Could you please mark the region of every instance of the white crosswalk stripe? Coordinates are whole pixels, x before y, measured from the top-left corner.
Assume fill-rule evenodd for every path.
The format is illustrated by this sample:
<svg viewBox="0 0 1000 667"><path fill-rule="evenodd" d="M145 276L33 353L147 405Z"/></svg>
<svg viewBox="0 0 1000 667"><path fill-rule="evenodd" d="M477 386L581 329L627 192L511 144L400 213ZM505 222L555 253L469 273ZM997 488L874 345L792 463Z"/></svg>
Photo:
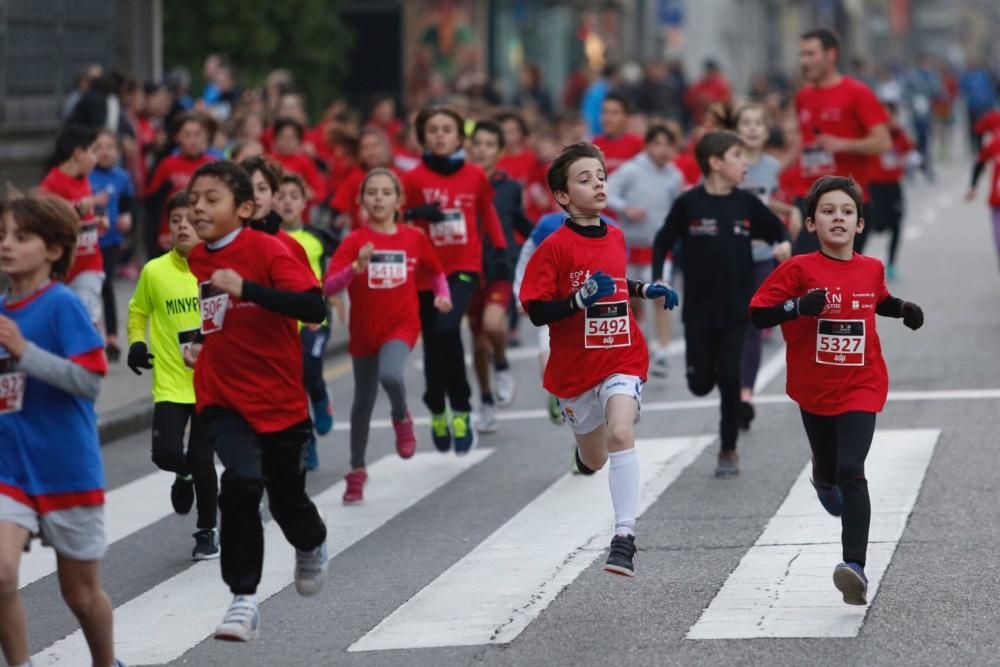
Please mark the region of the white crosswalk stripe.
<svg viewBox="0 0 1000 667"><path fill-rule="evenodd" d="M174 660L210 635L232 597L221 580L217 562L198 563L115 609L114 618L117 656L128 665L157 664ZM365 501L362 505L346 507L341 503L344 482L334 485L313 499L331 528L327 540L329 556L334 557L425 497L432 492L488 457L493 450L477 449L462 457L443 457L437 453L421 453L406 462L393 455L382 459L368 467L371 482L366 488ZM270 520L265 527L264 573L256 597L262 602L293 583L294 552L284 539L276 523ZM78 631L33 656L34 666L89 664L89 653L82 632Z"/></svg>

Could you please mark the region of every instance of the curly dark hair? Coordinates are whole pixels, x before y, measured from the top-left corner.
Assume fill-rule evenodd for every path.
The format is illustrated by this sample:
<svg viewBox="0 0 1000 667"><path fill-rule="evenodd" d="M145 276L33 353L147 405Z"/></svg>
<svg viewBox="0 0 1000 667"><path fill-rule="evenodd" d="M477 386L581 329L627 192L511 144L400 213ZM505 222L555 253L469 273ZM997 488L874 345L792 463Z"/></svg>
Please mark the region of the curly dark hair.
<svg viewBox="0 0 1000 667"><path fill-rule="evenodd" d="M223 182L233 194L236 207L246 202L254 202L254 195L250 175L238 164L229 160L219 160L204 164L197 169L190 180L191 185L199 178L208 176L216 178Z"/></svg>

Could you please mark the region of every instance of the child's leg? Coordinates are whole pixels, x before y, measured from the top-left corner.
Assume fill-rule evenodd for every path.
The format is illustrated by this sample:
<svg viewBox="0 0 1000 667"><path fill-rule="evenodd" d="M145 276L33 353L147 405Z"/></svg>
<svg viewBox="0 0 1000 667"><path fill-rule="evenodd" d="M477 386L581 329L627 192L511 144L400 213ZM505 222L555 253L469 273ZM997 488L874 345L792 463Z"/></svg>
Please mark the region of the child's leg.
<svg viewBox="0 0 1000 667"><path fill-rule="evenodd" d="M697 396L705 396L713 390L718 380L717 372L718 358L718 331L711 329L701 328L694 326L685 326L687 380L690 391Z"/></svg>
<svg viewBox="0 0 1000 667"><path fill-rule="evenodd" d="M92 321L99 331L103 333L104 327L102 292L104 280L104 274L96 271L83 271L74 278L72 282L68 285L71 289L82 301Z"/></svg>
<svg viewBox="0 0 1000 667"><path fill-rule="evenodd" d="M177 474L183 477L189 473L184 451L184 437L185 429L193 412L193 405L167 402L157 402L154 406L152 433L152 461L159 469Z"/></svg>
<svg viewBox="0 0 1000 667"><path fill-rule="evenodd" d="M18 524L5 519L0 521L0 647L8 664L15 665L26 663L29 658L29 649L25 609L18 591L18 575L21 556L24 546L29 536L29 530Z"/></svg>
<svg viewBox="0 0 1000 667"><path fill-rule="evenodd" d="M865 460L870 449L874 433L876 417L875 413L852 411L837 416L835 422L837 441L837 458L836 477L844 498L844 507L842 519L843 562L854 562L864 568L865 564L871 515L871 506L864 466Z"/></svg>
<svg viewBox="0 0 1000 667"><path fill-rule="evenodd" d="M100 249L103 259L105 277L101 291L106 330L109 337L117 337L118 331L116 300L114 288L114 279L118 271L121 246L116 245Z"/></svg>
<svg viewBox="0 0 1000 667"><path fill-rule="evenodd" d="M802 420L812 454L812 480L823 487L834 486L837 482L837 436L833 417L816 415L800 409Z"/></svg>
<svg viewBox="0 0 1000 667"><path fill-rule="evenodd" d="M721 452L735 451L738 437L740 401L740 365L744 343L746 326L738 325L725 328L717 332L717 380L719 388L721 412L720 430Z"/></svg>
<svg viewBox="0 0 1000 667"><path fill-rule="evenodd" d="M440 351L440 361L449 404L454 412L467 413L471 411L471 391L466 374L464 356L464 346L461 334L461 324L470 304L478 279L475 274L463 273L452 274L449 279L453 308L449 313L439 315L436 324L436 337Z"/></svg>
<svg viewBox="0 0 1000 667"><path fill-rule="evenodd" d="M438 311L433 307L434 295L428 291L421 291L419 294L424 363L425 391L423 397L424 403L432 414L443 414L446 408L445 395L447 385L443 369L441 341L437 335L437 329Z"/></svg>
<svg viewBox="0 0 1000 667"><path fill-rule="evenodd" d="M194 406L191 406L191 422L186 459L187 467L193 479L197 504L197 529L204 530L216 528L218 509L218 479L214 463L214 453L210 440L206 437L201 418L194 413Z"/></svg>
<svg viewBox="0 0 1000 667"><path fill-rule="evenodd" d="M300 333L303 351L303 383L312 403L316 405L328 400L327 390L323 376L323 357L330 333L329 328L324 326L314 329L304 325Z"/></svg>
<svg viewBox="0 0 1000 667"><path fill-rule="evenodd" d="M316 507L307 494L305 488L305 472L302 462L303 450L312 433L312 426L308 419L301 423L279 432L262 435L262 463L270 510L288 542L300 551L312 551L326 541L326 528Z"/></svg>
<svg viewBox="0 0 1000 667"><path fill-rule="evenodd" d="M350 433L351 463L351 469L366 468L366 453L371 417L377 396L379 369L379 355L374 355L352 357L352 364L355 388L351 412L351 429Z"/></svg>
<svg viewBox="0 0 1000 667"><path fill-rule="evenodd" d="M507 350L508 330L508 318L507 307L503 304L494 301L485 304L483 318L483 331L488 341L489 350L496 368L505 369L508 365L506 354Z"/></svg>
<svg viewBox="0 0 1000 667"><path fill-rule="evenodd" d="M400 340L390 340L380 349L378 357L378 380L388 396L390 402L391 418L397 422L405 420L408 412L406 404L404 374L405 366L410 350L408 345Z"/></svg>
<svg viewBox="0 0 1000 667"><path fill-rule="evenodd" d="M78 620L89 647L94 665L112 665L114 661L113 640L113 615L111 601L100 585L100 560L78 561L57 554L57 570L62 596Z"/></svg>
<svg viewBox="0 0 1000 667"><path fill-rule="evenodd" d="M998 260L1000 260L1000 207L994 207L992 210L992 221L995 244Z"/></svg>
<svg viewBox="0 0 1000 667"><path fill-rule="evenodd" d="M890 238L888 252L888 264L891 266L895 265L901 233L901 228L905 204L901 185L897 183L893 187L890 205L890 210L887 216L888 228L890 232Z"/></svg>
<svg viewBox="0 0 1000 667"><path fill-rule="evenodd" d="M615 513L615 532L619 535L634 534L638 508L640 479L638 457L635 448L634 425L638 409L638 402L630 396L618 394L610 397L606 405L607 424L606 431L608 455L610 459L609 486Z"/></svg>

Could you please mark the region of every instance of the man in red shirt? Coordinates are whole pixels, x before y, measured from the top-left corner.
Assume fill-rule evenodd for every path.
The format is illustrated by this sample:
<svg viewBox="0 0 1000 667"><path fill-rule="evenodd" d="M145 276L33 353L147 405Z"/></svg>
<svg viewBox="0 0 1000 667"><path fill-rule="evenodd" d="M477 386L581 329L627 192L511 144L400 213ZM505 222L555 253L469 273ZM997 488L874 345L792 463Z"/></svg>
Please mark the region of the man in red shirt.
<svg viewBox="0 0 1000 667"><path fill-rule="evenodd" d="M602 133L594 138L593 142L604 155L608 176L620 166L643 150L644 142L641 136L628 132L629 117L631 110L629 101L624 97L616 93L609 93L602 103L600 119Z"/></svg>
<svg viewBox="0 0 1000 667"><path fill-rule="evenodd" d="M800 44L800 64L806 85L798 92L795 99L802 140L800 170L807 187L819 177L834 174L854 178L862 188L865 202L870 202L868 187L868 166L870 156L882 154L892 148L888 124L889 116L871 89L865 83L839 73L837 62L840 52L839 39L828 29L817 29L803 34ZM817 250L819 245L814 233L805 230L796 238L795 255ZM855 250L862 252L867 235L859 232L854 238ZM870 205L865 205L864 218L871 218Z"/></svg>

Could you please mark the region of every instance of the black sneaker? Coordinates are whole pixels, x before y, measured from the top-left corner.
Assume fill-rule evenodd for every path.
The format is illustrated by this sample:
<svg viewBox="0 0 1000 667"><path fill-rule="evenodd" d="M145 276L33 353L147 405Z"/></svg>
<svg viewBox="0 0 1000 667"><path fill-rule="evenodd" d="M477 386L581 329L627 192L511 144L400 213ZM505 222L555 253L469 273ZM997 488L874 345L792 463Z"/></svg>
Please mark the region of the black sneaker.
<svg viewBox="0 0 1000 667"><path fill-rule="evenodd" d="M174 510L177 514L184 515L188 514L191 510L194 502L194 487L192 479L187 479L177 476L171 488L171 502Z"/></svg>
<svg viewBox="0 0 1000 667"><path fill-rule="evenodd" d="M717 465L715 472L715 477L720 478L730 478L735 477L739 474L738 459L738 454L734 451L723 451L719 453Z"/></svg>
<svg viewBox="0 0 1000 667"><path fill-rule="evenodd" d="M634 576L634 559L636 552L635 539L634 535L623 536L617 535L611 540L610 552L604 568L608 572L619 575L631 577Z"/></svg>
<svg viewBox="0 0 1000 667"><path fill-rule="evenodd" d="M753 405L747 401L741 401L738 414L739 424L740 430L747 431L750 429L751 423L755 417L755 410Z"/></svg>
<svg viewBox="0 0 1000 667"><path fill-rule="evenodd" d="M220 553L215 529L200 530L193 534L196 544L191 555L193 560L208 560L218 558Z"/></svg>

